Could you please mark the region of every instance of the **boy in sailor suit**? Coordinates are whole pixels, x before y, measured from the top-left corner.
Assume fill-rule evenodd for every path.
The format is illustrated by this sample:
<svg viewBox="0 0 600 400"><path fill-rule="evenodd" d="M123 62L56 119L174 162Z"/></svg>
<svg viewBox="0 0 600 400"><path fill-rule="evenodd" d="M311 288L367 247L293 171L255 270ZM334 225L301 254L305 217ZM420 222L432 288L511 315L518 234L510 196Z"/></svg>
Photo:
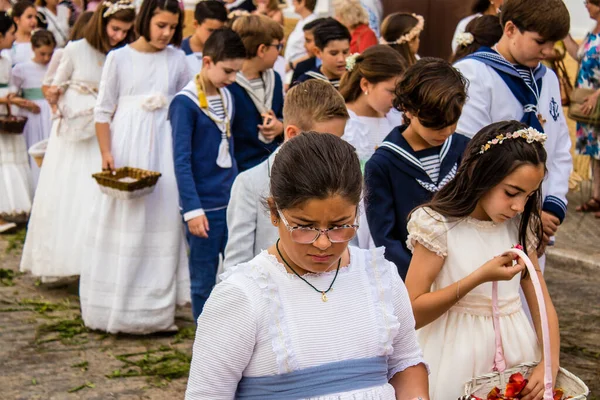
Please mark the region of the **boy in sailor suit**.
<svg viewBox="0 0 600 400"><path fill-rule="evenodd" d="M231 132L231 122L234 116L234 106L231 94L225 87L235 81L237 72L241 69L246 53L242 40L236 33L228 29L215 31L207 40L203 54L203 68L185 88L174 97L169 109L169 117L172 128L175 170L182 213L187 226L186 233L190 249L189 266L190 272L192 307L195 321L199 316L216 280L219 257L224 251L227 240L226 214L232 185L238 171L237 164L233 155L234 147Z"/></svg>
<svg viewBox="0 0 600 400"><path fill-rule="evenodd" d="M407 70L395 88L396 96L393 106L403 112L404 125L394 128L367 163L365 168L366 198L366 213L370 231L375 245L385 247L385 258L395 264L401 277L405 279L411 258L406 242L408 237L407 224L411 211L432 198L430 197L454 177L469 139L455 132L457 122L466 99L465 78L446 61L432 58L423 58Z"/></svg>
<svg viewBox="0 0 600 400"><path fill-rule="evenodd" d="M562 0L507 0L503 5L500 19L504 30L502 38L493 48L484 47L455 65L470 83L468 87L468 98L456 131L472 138L483 127L495 122L506 120L519 120L548 135L545 147L548 156L547 173L542 185L543 201L542 221L544 232L544 245L548 244L565 217L567 208L568 181L572 169L571 144L567 124L562 110L559 83L555 73L541 64L542 60L553 53L554 43L568 35L570 24L569 14ZM539 262L543 269L544 262L542 258Z"/></svg>

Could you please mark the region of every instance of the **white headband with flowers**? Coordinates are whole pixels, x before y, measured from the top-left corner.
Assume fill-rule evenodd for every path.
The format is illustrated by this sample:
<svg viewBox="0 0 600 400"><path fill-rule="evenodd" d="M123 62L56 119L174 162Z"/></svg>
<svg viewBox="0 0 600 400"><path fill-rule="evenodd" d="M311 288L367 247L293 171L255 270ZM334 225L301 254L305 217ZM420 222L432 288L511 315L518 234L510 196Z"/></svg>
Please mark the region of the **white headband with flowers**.
<svg viewBox="0 0 600 400"><path fill-rule="evenodd" d="M380 39L380 44L389 45L397 44L401 44L410 42L420 35L424 28L424 19L421 15L413 14L412 15L417 21L416 26L411 29L408 33L402 36L396 40L391 42L386 41L382 36Z"/></svg>
<svg viewBox="0 0 600 400"><path fill-rule="evenodd" d="M501 144L506 140L522 138L526 140L528 143L539 142L543 144L547 139L547 135L533 128L530 127L526 129L522 129L512 133L500 134L493 139L489 141L484 145L482 145L479 154L483 154L488 150L494 145Z"/></svg>
<svg viewBox="0 0 600 400"><path fill-rule="evenodd" d="M353 53L346 58L346 67L345 67L348 72L351 72L354 68L356 64L357 60L357 59L360 55L360 53Z"/></svg>
<svg viewBox="0 0 600 400"><path fill-rule="evenodd" d="M462 47L466 47L474 42L474 35L468 32L464 32L460 34L459 34L456 39L457 44Z"/></svg>
<svg viewBox="0 0 600 400"><path fill-rule="evenodd" d="M103 18L106 18L112 15L121 10L130 9L135 10L135 6L131 0L118 0L117 2L113 3L109 1L104 1L102 4L106 9L103 14Z"/></svg>

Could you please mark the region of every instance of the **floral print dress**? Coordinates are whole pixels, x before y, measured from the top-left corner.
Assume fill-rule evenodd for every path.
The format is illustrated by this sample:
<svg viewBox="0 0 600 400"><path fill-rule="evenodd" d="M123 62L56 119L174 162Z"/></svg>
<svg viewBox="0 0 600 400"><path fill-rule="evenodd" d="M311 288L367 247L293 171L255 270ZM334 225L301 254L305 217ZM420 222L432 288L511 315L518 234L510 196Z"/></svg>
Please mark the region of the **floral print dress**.
<svg viewBox="0 0 600 400"><path fill-rule="evenodd" d="M578 57L581 61L575 87L593 89L600 89L600 34L589 33L586 37L578 52ZM600 159L600 146L598 140L598 133L600 127L588 124L581 123L577 123L577 134L576 149L579 155L588 155L596 159Z"/></svg>

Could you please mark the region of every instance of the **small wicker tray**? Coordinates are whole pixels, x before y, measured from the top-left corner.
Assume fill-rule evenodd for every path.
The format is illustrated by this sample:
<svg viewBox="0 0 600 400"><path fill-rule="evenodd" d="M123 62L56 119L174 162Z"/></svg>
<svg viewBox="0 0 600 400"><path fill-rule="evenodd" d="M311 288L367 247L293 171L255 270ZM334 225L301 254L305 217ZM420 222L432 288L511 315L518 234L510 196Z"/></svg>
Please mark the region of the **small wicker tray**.
<svg viewBox="0 0 600 400"><path fill-rule="evenodd" d="M3 115L0 115L0 134L22 134L24 130L25 125L27 121L27 117L21 116L13 116L11 112L11 107L10 102L6 104L7 114Z"/></svg>
<svg viewBox="0 0 600 400"><path fill-rule="evenodd" d="M28 151L29 155L34 159L37 165L41 168L45 154L48 144L49 139L45 139L30 147Z"/></svg>
<svg viewBox="0 0 600 400"><path fill-rule="evenodd" d="M127 200L141 197L152 193L161 174L156 172L130 167L122 167L112 171L105 171L91 175L99 185L102 192L107 195L115 198Z"/></svg>

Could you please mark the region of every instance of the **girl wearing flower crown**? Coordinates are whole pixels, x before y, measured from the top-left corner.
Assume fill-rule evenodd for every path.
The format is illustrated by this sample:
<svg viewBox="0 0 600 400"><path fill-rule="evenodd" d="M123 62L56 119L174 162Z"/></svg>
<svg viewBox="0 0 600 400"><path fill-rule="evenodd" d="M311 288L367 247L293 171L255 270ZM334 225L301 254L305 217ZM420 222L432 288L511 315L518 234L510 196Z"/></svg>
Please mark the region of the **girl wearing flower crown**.
<svg viewBox="0 0 600 400"><path fill-rule="evenodd" d="M191 79L183 51L177 49L182 40L183 12L176 0L144 0L136 21L136 31L140 36L134 43L109 53L103 72L95 112L96 133L102 158L95 168L106 170L114 170L121 167L131 167L160 172L161 176L153 192L141 198L121 200L96 191L91 207L93 223L89 227L86 251L89 258L83 267L80 282L82 317L87 327L114 333L119 332L142 334L176 329L174 322L176 304L182 304L190 300L187 256L179 209L178 193L174 169L171 130L167 117L167 110L170 98L185 87Z"/></svg>
<svg viewBox="0 0 600 400"><path fill-rule="evenodd" d="M346 61L347 72L343 75L339 89L346 103L350 118L347 122L343 138L355 147L363 170L366 163L393 128L402 124L402 114L392 107L395 85L406 68L406 64L400 55L388 46L382 45L377 45L367 49L361 54L354 54L348 57ZM359 247L364 248L374 247L369 231L365 212L360 212L360 228L357 235Z"/></svg>
<svg viewBox="0 0 600 400"><path fill-rule="evenodd" d="M458 46L450 61L454 63L475 52L482 46L493 47L499 41L502 36L503 32L500 22L499 17L495 15L484 15L474 19L467 24L465 32L458 35L456 39Z"/></svg>
<svg viewBox="0 0 600 400"><path fill-rule="evenodd" d="M380 43L388 45L398 51L407 63L407 66L411 66L417 61L418 57L417 53L420 45L420 35L424 28L424 18L418 14L400 13L393 13L386 17L382 24Z"/></svg>
<svg viewBox="0 0 600 400"><path fill-rule="evenodd" d="M469 379L503 368L495 357L497 349L492 311L492 282L498 281L499 326L507 369L525 362L540 361L541 334L540 316L532 282L521 260L514 264L513 256L503 252L520 242L535 266L543 288L551 334L552 370L555 378L558 371L559 339L558 319L539 268L536 249L541 244L542 230L540 220L541 184L545 174L546 153L543 144L547 136L517 121L493 123L484 128L470 141L456 176L433 197L432 201L413 212L408 223L409 237L407 243L413 254L406 281L415 316L419 340L431 369L430 382L431 399L439 400L457 398L463 394L463 386ZM534 369L522 394L529 400L541 398L544 387L544 367L542 362ZM523 309L519 294L520 287L525 294L535 326L534 331Z"/></svg>
<svg viewBox="0 0 600 400"><path fill-rule="evenodd" d="M125 0L106 0L95 12L86 27L83 39L71 41L63 50L60 62L52 83L46 91L46 100L58 109L58 117L53 124L37 187L21 262L21 269L42 277L43 282L55 281L57 277L67 277L80 274L81 266L83 262L84 232L89 223L90 207L94 192L98 190L90 174L97 172L101 160L95 135L93 115L101 73L108 51L129 41L135 13L132 3Z"/></svg>

